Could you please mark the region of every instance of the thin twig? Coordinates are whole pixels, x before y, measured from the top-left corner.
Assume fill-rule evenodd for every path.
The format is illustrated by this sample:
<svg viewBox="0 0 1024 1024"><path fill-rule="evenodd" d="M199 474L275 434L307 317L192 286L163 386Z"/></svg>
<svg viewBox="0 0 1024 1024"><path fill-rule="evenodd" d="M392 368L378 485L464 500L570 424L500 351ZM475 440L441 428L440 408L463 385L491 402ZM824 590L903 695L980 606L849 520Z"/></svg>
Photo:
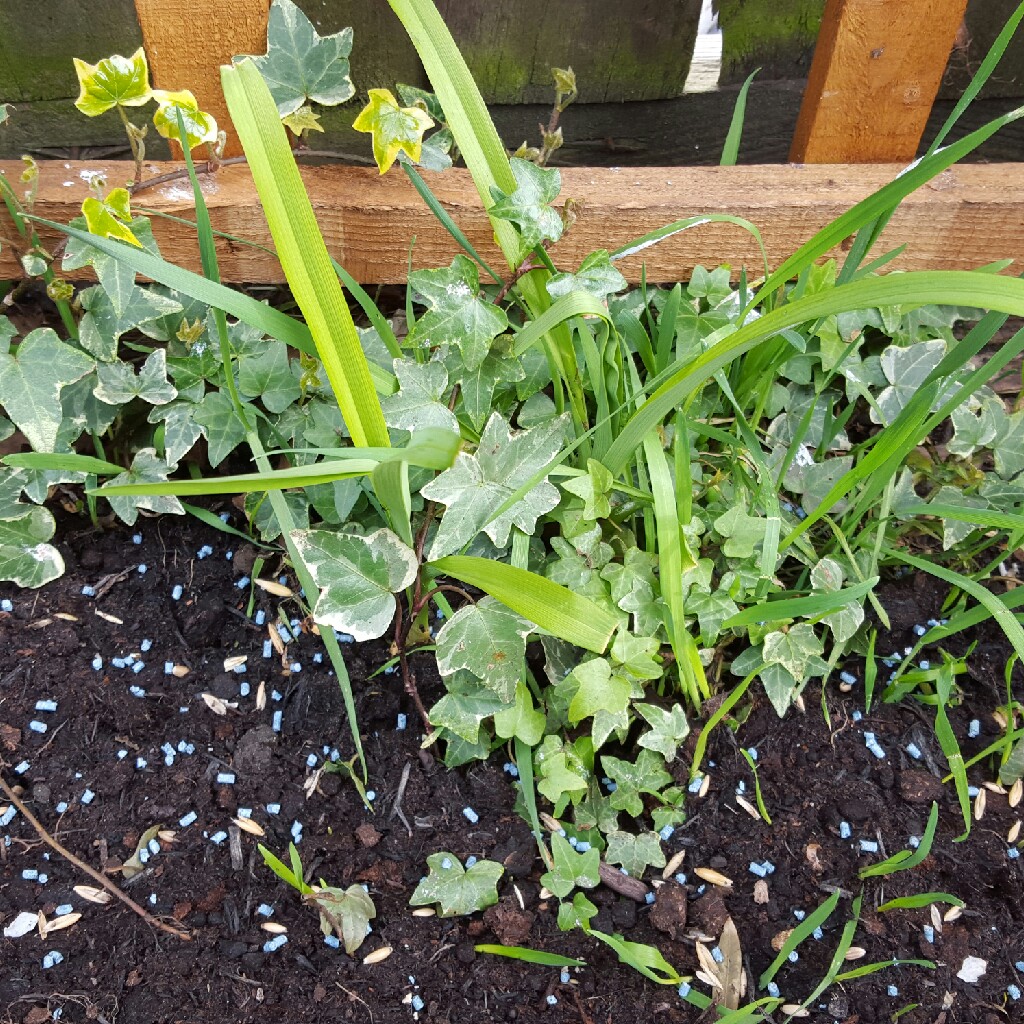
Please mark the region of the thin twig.
<svg viewBox="0 0 1024 1024"><path fill-rule="evenodd" d="M129 192L133 196L144 190L166 183L187 178L189 173L186 167L151 177L135 184L129 188ZM215 173L219 167L247 162L247 158L243 156L237 156L215 162L210 160L195 165L196 175Z"/></svg>
<svg viewBox="0 0 1024 1024"><path fill-rule="evenodd" d="M120 900L151 925L183 940L190 941L192 937L189 933L160 921L129 897L120 889L99 872L73 854L48 833L44 827L28 809L2 776L0 776L0 788L18 810L33 827L43 841L64 858L89 876L107 891Z"/></svg>

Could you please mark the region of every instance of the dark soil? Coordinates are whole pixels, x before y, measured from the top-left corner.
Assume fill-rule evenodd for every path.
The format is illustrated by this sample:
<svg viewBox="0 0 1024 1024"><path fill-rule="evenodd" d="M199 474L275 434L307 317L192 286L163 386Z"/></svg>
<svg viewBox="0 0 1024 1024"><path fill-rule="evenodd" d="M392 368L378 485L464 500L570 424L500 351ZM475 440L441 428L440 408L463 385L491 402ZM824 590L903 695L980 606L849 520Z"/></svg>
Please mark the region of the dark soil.
<svg viewBox="0 0 1024 1024"><path fill-rule="evenodd" d="M42 843L22 814L0 830L0 921L70 903L83 917L66 931L0 940L0 1019L5 1021L210 1022L570 1021L585 1024L697 1020L700 1015L671 989L647 981L594 941L556 929L557 900L540 897L540 866L529 830L513 811L514 790L498 762L449 773L419 748L416 718L394 675L371 675L388 656L383 646L347 649L375 797L372 815L343 776L323 773L308 800L303 790L327 748L353 754L339 691L313 635L302 633L285 657L262 658L266 630L245 617L250 594L235 583L251 572L253 549L191 519L171 517L98 533L71 519L60 531L68 575L35 593L0 585L14 612L0 614L0 750L4 775L51 834L156 915L189 931L189 942L156 929L121 903L89 904L71 890L91 880ZM1021 1020L1006 986L1024 984L1014 964L1024 958L1021 861L1008 858L1007 834L1021 812L995 791L966 843L954 791L939 781L945 767L924 705L879 706L859 722L860 686L847 695L827 690L828 725L817 693L806 693L806 710L781 723L760 694L738 737L720 728L710 742L707 795L690 797L690 818L664 846L668 857L685 849L686 888L666 881L654 911L602 887L589 894L601 910L595 926L658 947L684 974L696 971L694 935L718 936L727 914L736 924L752 985L775 957L771 941L840 887L844 897L819 940L809 939L776 979L784 997L799 1003L824 975L860 885L858 869L922 835L932 799L941 807L935 848L917 869L867 883L855 944L867 952L857 965L908 957L934 960L936 969L896 966L830 989L813 1006L813 1022L887 1022L902 1010L905 1024ZM242 832L218 846L207 837L230 830L239 808L250 808L271 850L285 852L294 820L302 823L300 851L310 876L338 885L366 882L378 908L372 932L354 959L324 944L315 914L263 866L254 837ZM469 918L413 917L408 902L430 854L442 850L504 861L500 906ZM976 717L981 735L963 742L967 757L999 735L991 711L1004 700L1005 644L986 633L972 659L965 705L949 711L959 737ZM911 627L935 613L940 594L910 578L882 592L894 620L893 646L907 645ZM519 944L580 957L589 963L563 984L557 971L475 952L477 942ZM877 912L886 899L930 891L954 893L967 907L926 941L929 908ZM142 873L126 883L118 868L154 824L175 832ZM737 744L757 748L761 788L774 825L752 818L735 800L740 781L753 800L753 778ZM265 954L262 903L287 930L287 945ZM750 862L772 860L767 903L755 902ZM967 955L987 960L987 973L974 985L956 978ZM735 880L730 891L700 884L695 868L712 867ZM254 605L274 619L279 605L297 615L296 605L257 591ZM417 667L426 701L436 699L439 684L425 662ZM864 730L872 730L887 754L880 760L865 747ZM245 674L224 671L225 658L248 654ZM134 653L144 668L112 668L111 659ZM231 702L224 716L213 714L201 693ZM394 952L368 967L362 957L385 944ZM164 674L165 661L190 670L183 678ZM42 957L55 949L64 961L44 970ZM861 838L879 842L878 854L860 853ZM55 713L34 710L41 698L59 702ZM48 875L45 885L22 877L26 868ZM256 694L265 682L266 708L257 711ZM919 762L904 752L911 741L922 750ZM480 815L472 826L461 813L469 805ZM176 749L173 765L165 765L164 743ZM235 772L234 785L216 784L224 771ZM276 710L283 712L280 734L270 728ZM688 767L681 759L672 768L682 782ZM396 731L398 713L408 715L409 728ZM395 797L407 771L399 815Z"/></svg>

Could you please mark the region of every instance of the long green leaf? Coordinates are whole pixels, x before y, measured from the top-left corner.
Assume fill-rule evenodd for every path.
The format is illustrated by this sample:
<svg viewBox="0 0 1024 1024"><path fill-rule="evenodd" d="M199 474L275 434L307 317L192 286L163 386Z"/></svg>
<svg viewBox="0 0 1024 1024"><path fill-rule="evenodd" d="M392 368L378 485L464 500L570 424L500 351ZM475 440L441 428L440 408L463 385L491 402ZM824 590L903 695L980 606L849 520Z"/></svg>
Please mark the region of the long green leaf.
<svg viewBox="0 0 1024 1024"><path fill-rule="evenodd" d="M774 961L759 978L758 987L763 988L772 980L793 951L830 917L836 908L842 893L838 889L825 901L809 914L791 931Z"/></svg>
<svg viewBox="0 0 1024 1024"><path fill-rule="evenodd" d="M608 309L592 294L582 291L573 291L559 298L536 319L530 321L516 336L513 354L520 356L557 326L578 316L591 316L598 317L610 323Z"/></svg>
<svg viewBox="0 0 1024 1024"><path fill-rule="evenodd" d="M0 462L13 468L23 468L46 471L51 470L92 473L99 475L117 475L124 472L124 467L90 456L68 453L25 452L12 454L4 457Z"/></svg>
<svg viewBox="0 0 1024 1024"><path fill-rule="evenodd" d="M953 144L913 163L892 181L845 212L816 234L798 249L773 272L750 302L751 307L758 305L765 297L827 252L855 233L863 226L885 215L899 204L906 196L967 155L1003 127L1024 116L1024 107L1020 107L995 119Z"/></svg>
<svg viewBox="0 0 1024 1024"><path fill-rule="evenodd" d="M430 563L432 568L486 592L525 618L556 636L577 646L596 653L604 653L618 623L613 615L589 599L534 573L500 562L473 556L451 555Z"/></svg>
<svg viewBox="0 0 1024 1024"><path fill-rule="evenodd" d="M864 879L871 877L883 876L911 869L921 863L929 854L933 843L938 820L938 802L933 802L926 827L917 848L912 850L901 850L881 862L866 867L859 872L859 878Z"/></svg>
<svg viewBox="0 0 1024 1024"><path fill-rule="evenodd" d="M964 901L954 895L943 892L927 892L910 896L894 898L878 906L877 911L882 912L898 909L916 909L936 903L944 903L959 907L965 907Z"/></svg>
<svg viewBox="0 0 1024 1024"><path fill-rule="evenodd" d="M493 203L491 187L496 186L507 194L516 190L516 182L503 146L472 75L447 26L431 0L389 0L390 6L401 21L418 54L485 208L489 209ZM518 233L509 222L493 219L493 224L497 241L512 269L518 262L520 245Z"/></svg>
<svg viewBox="0 0 1024 1024"><path fill-rule="evenodd" d="M800 617L817 618L838 610L849 604L862 601L878 582L879 577L874 576L857 585L834 592L815 593L805 597L768 601L748 607L722 622L723 629L745 626L764 621L769 622Z"/></svg>
<svg viewBox="0 0 1024 1024"><path fill-rule="evenodd" d="M560 967L586 967L586 962L563 955L550 953L526 947L491 944L478 944L473 947L478 952L491 954L545 966Z"/></svg>
<svg viewBox="0 0 1024 1024"><path fill-rule="evenodd" d="M720 160L720 166L731 166L737 163L745 117L747 96L754 78L761 68L756 68L745 80L738 93L725 142Z"/></svg>
<svg viewBox="0 0 1024 1024"><path fill-rule="evenodd" d="M228 109L243 146L288 283L305 318L350 433L356 446L389 447L389 436L361 344L292 153L278 111L264 79L252 61L246 59L237 65L221 67L221 78Z"/></svg>
<svg viewBox="0 0 1024 1024"><path fill-rule="evenodd" d="M776 337L781 330L839 312L890 305L967 305L1024 316L1024 282L1015 279L967 271L922 271L860 280L790 302L743 326L672 375L629 420L605 457L605 464L615 476L622 472L647 433L659 425L668 413L681 405L717 371L763 342Z"/></svg>

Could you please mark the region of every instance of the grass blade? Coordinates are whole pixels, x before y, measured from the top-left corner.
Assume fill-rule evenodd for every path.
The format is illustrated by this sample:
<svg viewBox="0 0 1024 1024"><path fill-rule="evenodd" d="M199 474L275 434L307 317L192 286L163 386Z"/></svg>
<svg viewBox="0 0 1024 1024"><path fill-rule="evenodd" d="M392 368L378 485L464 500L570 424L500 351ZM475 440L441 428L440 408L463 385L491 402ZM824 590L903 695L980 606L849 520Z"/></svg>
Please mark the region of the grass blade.
<svg viewBox="0 0 1024 1024"><path fill-rule="evenodd" d="M879 912L884 912L897 909L918 909L936 903L944 903L963 908L966 903L957 897L945 892L927 892L910 896L895 898L883 903L877 908Z"/></svg>
<svg viewBox="0 0 1024 1024"><path fill-rule="evenodd" d="M502 956L521 961L545 966L558 967L586 967L586 962L563 955L544 952L527 947L499 945L495 944L478 944L473 947L478 952Z"/></svg>
<svg viewBox="0 0 1024 1024"><path fill-rule="evenodd" d="M503 563L479 557L451 555L430 563L432 568L486 592L525 618L551 633L575 645L599 654L604 652L617 625L615 617L589 599L534 573Z"/></svg>
<svg viewBox="0 0 1024 1024"><path fill-rule="evenodd" d="M838 889L792 930L775 959L758 980L758 987L763 989L775 976L783 964L787 962L789 955L819 927L825 923L837 907L841 894Z"/></svg>
<svg viewBox="0 0 1024 1024"><path fill-rule="evenodd" d="M720 161L720 166L731 166L737 163L745 116L747 96L753 80L761 68L756 68L745 80L738 93Z"/></svg>
<svg viewBox="0 0 1024 1024"><path fill-rule="evenodd" d="M351 437L357 446L388 447L390 440L378 399L372 385L368 363L338 281L269 88L251 60L220 70L226 102L246 154L286 278L309 327Z"/></svg>
<svg viewBox="0 0 1024 1024"><path fill-rule="evenodd" d="M880 862L860 870L859 875L861 879L888 875L911 869L921 863L928 855L932 846L938 821L938 802L933 802L926 827L917 848L902 850Z"/></svg>

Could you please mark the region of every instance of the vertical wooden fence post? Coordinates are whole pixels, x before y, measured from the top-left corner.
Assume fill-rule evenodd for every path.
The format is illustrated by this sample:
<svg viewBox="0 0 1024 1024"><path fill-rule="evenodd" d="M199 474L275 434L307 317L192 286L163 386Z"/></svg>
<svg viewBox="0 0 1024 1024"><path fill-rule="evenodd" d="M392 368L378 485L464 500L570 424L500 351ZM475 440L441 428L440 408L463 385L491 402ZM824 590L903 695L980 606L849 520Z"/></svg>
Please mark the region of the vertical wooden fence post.
<svg viewBox="0 0 1024 1024"><path fill-rule="evenodd" d="M266 32L270 0L210 0L199 5L192 0L134 0L150 66L153 86L165 89L190 89L195 95L201 108L215 116L219 126L228 132L226 155L239 155L241 149L230 122L220 83L219 67L239 54L258 54L266 52Z"/></svg>
<svg viewBox="0 0 1024 1024"><path fill-rule="evenodd" d="M828 0L790 153L790 160L797 163L909 162L916 153L966 7L967 0Z"/></svg>

